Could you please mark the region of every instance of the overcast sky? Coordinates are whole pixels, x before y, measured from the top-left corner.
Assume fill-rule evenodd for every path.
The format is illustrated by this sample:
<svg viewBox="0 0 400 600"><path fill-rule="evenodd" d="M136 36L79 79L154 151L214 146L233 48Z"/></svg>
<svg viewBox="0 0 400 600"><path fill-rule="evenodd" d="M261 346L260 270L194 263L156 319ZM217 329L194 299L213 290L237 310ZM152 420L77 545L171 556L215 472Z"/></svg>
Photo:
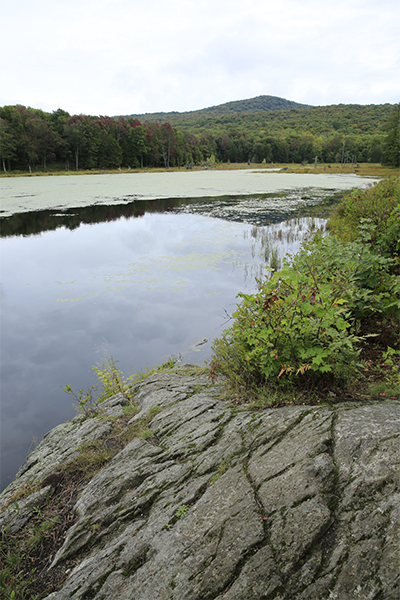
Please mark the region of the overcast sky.
<svg viewBox="0 0 400 600"><path fill-rule="evenodd" d="M333 3L321 0L141 0L21 0L12 3L2 0L0 27L2 54L0 73L0 105L21 104L50 111L61 108L73 114L114 115L162 111L186 111L266 94L312 105L348 103L368 104L395 103L400 102L400 0L337 0Z"/></svg>

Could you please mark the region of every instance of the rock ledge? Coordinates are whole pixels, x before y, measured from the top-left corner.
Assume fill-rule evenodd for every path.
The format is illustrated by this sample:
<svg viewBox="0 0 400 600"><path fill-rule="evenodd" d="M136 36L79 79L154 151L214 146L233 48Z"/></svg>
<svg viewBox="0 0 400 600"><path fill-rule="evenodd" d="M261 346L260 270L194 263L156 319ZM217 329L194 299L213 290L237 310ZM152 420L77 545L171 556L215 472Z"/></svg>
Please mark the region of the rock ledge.
<svg viewBox="0 0 400 600"><path fill-rule="evenodd" d="M47 600L121 599L130 600L316 600L331 599L396 600L400 599L400 404L395 401L358 405L316 406L294 406L257 412L229 406L218 398L220 385L211 385L206 376L192 366L184 366L152 375L136 386L136 399L141 411L131 421L136 422L156 406L161 408L148 426L153 435L147 439L135 438L86 484L74 507L75 521L52 560L51 568L58 567L73 557L76 565L67 575L63 588L48 595ZM17 510L11 505L0 514L0 525L17 532L29 522L34 507L39 508L56 485L56 475L61 465L78 454L81 443L108 435L114 418L120 416L127 401L121 394L102 403L103 418L76 418L51 430L19 470L15 481L0 495L0 508L5 507L17 489L34 479L45 486L20 501Z"/></svg>

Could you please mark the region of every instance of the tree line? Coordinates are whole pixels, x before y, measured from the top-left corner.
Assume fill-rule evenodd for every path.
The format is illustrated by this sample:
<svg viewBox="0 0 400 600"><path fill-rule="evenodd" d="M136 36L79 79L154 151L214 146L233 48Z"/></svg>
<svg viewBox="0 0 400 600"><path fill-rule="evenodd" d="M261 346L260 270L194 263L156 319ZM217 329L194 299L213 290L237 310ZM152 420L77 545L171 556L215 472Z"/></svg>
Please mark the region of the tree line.
<svg viewBox="0 0 400 600"><path fill-rule="evenodd" d="M308 109L268 112L268 118L279 119L280 127L270 127L261 114L247 115L258 126L245 129L237 120L236 115L215 118L201 127L192 120L193 130L189 131L186 124L174 126L167 122L163 123L146 121L142 123L136 118L81 115L71 115L61 108L51 113L21 105L0 107L0 158L3 171L63 169L74 170L156 167L170 168L205 164L211 166L216 162L295 163L313 163L316 156L321 162L383 162L395 166L399 164L399 105L382 105L387 110L380 110L370 124L363 122L357 128L338 110L331 120L331 127L323 133L312 127L307 113ZM361 120L359 111L353 118ZM274 113L280 117L271 117Z"/></svg>

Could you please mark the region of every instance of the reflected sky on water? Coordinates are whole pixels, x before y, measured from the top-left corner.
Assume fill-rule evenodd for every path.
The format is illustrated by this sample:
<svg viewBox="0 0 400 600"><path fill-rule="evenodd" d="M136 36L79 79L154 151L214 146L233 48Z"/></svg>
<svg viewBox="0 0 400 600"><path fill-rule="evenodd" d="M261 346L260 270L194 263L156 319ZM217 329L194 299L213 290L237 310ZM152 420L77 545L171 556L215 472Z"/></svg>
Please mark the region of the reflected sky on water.
<svg viewBox="0 0 400 600"><path fill-rule="evenodd" d="M109 352L118 360L120 368L127 374L160 364L171 354L178 355L203 338L213 339L222 329L224 309L231 311L238 291L254 285L251 276L255 261L251 254L251 240L243 235L251 226L190 214L151 213L141 217L91 225L85 224L72 231L63 228L27 237L13 237L2 240L2 407L2 486L6 484L21 464L32 441L41 439L50 428L74 415L70 397L61 390L69 382L75 389L86 388L95 382L90 369L100 358L95 349L106 340ZM209 342L185 358L199 363L210 356Z"/></svg>
<svg viewBox="0 0 400 600"><path fill-rule="evenodd" d="M173 355L185 361L200 363L210 358L212 341L227 326L226 314L234 311L238 292L255 290L255 277L261 277L271 248L279 246L280 260L287 251L296 252L309 227L324 225L317 218L281 222L289 215L284 210L268 213L265 206L260 210L261 203L267 198L224 198L213 204L210 200L172 201L162 206L142 206L142 210L113 207L113 213L97 213L92 223L87 208L69 214L33 213L18 222L4 219L1 243L1 390L2 460L1 483L2 489L9 483L29 452L48 430L75 415L70 396L62 390L69 383L74 389L87 388L96 382L91 367L100 360L99 347L111 353L126 376L160 364ZM327 197L303 191L297 194L297 201L314 206ZM209 339L206 344L193 348L203 338ZM264 228L265 221L273 223ZM281 209L285 200L281 196Z"/></svg>

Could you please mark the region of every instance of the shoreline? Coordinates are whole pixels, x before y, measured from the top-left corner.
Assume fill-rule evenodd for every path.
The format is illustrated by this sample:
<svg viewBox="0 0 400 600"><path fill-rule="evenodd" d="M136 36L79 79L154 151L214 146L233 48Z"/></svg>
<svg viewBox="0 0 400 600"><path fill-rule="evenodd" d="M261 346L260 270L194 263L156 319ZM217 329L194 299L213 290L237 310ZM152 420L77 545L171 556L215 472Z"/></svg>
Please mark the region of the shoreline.
<svg viewBox="0 0 400 600"><path fill-rule="evenodd" d="M256 163L223 163L217 164L213 167L205 167L200 165L187 169L184 167L171 167L168 169L159 167L128 169L130 168L112 169L72 170L36 171L31 172L27 171L5 172L0 172L0 179L27 177L41 177L81 175L133 174L144 173L190 172L224 170L253 170L272 171L285 173L289 172L296 173L316 174L327 173L336 174L340 173L345 174L354 174L363 176L380 177L384 177L398 174L398 169L392 167L384 166L378 163L361 163L357 166L346 165L343 167L338 163L324 163L320 162L315 169L313 164L273 163L268 164Z"/></svg>

